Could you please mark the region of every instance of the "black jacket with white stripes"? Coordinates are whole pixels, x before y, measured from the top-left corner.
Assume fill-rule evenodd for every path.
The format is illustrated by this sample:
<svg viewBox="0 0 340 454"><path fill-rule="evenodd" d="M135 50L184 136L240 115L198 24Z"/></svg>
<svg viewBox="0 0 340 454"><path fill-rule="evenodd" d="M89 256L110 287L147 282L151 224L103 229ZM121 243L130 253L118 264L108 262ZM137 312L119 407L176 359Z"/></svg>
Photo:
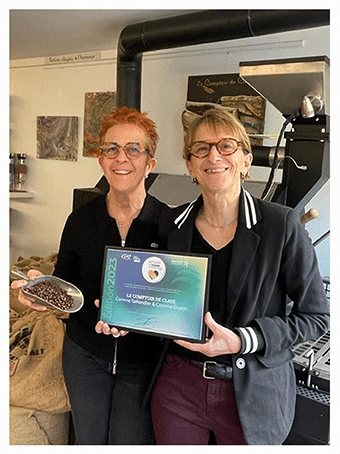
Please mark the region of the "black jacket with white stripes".
<svg viewBox="0 0 340 454"><path fill-rule="evenodd" d="M329 305L326 298L315 252L307 232L303 227L296 212L290 208L255 198L242 188L240 200L239 219L232 250L226 302L230 306L229 320L225 320L225 326L230 327L230 319L237 323L233 327L242 338L242 351L232 356L234 389L244 435L248 444L281 444L287 436L293 423L296 394L292 347L299 343L320 337L329 329ZM182 252L190 251L191 247L195 220L204 199L200 196L197 200L165 212L159 221L161 243L160 249ZM164 353L168 347L170 341L165 341Z"/></svg>

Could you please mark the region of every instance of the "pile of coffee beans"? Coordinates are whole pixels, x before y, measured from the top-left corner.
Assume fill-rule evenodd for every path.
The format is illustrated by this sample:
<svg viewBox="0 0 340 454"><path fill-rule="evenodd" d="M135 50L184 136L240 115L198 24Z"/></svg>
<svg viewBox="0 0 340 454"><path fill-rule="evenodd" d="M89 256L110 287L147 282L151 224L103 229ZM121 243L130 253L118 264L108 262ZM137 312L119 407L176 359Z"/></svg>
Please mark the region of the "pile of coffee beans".
<svg viewBox="0 0 340 454"><path fill-rule="evenodd" d="M62 310L70 309L73 305L73 298L69 295L68 295L66 291L62 289L58 286L52 283L46 282L40 282L26 289L26 291L40 298L49 303L51 303L58 308Z"/></svg>

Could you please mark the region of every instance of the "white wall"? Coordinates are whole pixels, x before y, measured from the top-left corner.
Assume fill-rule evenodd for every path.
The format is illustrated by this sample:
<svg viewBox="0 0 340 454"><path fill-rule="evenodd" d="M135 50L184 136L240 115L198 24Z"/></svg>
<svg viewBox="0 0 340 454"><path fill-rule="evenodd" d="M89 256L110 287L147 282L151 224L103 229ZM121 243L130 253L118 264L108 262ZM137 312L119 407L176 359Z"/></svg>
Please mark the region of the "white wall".
<svg viewBox="0 0 340 454"><path fill-rule="evenodd" d="M10 230L11 262L16 260L18 256L45 255L57 250L63 225L72 208L72 193L74 187L94 187L102 174L95 159L82 157L84 98L86 92L114 91L116 75L116 50L104 50L101 61L84 64L46 66L44 58L11 61L10 76L10 152L27 152L28 176L28 189L34 194L32 199L10 200ZM161 137L157 153L158 165L156 171L164 173L183 174L187 171L181 158L182 138L181 114L185 106L188 76L195 75L237 73L240 61L249 61L310 56L329 55L329 26L312 29L177 49L144 54L143 58L142 85L142 110L147 112L156 123ZM51 160L36 159L36 116L79 116L79 150L77 162L62 162ZM283 119L280 113L268 103L266 115L266 133L278 133Z"/></svg>

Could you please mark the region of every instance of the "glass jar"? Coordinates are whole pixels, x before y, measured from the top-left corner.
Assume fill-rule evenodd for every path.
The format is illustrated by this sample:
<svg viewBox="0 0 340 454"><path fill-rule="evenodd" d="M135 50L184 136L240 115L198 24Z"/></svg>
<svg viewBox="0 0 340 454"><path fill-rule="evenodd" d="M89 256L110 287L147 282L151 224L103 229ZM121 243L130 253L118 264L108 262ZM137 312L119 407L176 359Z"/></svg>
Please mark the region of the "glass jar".
<svg viewBox="0 0 340 454"><path fill-rule="evenodd" d="M27 155L24 153L18 153L17 156L17 163L15 166L15 173L16 191L26 192L26 178L27 170L26 159Z"/></svg>
<svg viewBox="0 0 340 454"><path fill-rule="evenodd" d="M14 153L10 153L9 156L9 191L11 192L15 191L16 186L15 183L15 157Z"/></svg>

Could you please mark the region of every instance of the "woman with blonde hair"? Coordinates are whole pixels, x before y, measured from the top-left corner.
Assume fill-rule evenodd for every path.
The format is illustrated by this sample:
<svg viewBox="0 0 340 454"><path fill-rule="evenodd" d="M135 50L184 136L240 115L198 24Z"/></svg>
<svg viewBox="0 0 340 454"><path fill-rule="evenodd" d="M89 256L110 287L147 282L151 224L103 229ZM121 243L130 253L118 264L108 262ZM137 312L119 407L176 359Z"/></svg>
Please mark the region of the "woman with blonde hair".
<svg viewBox="0 0 340 454"><path fill-rule="evenodd" d="M243 188L242 183L247 176L252 162L250 142L243 125L232 115L213 108L190 124L185 140L184 156L188 170L202 193L197 200L164 213L160 218L161 247L173 251L209 254L212 258L209 303L209 312L204 316L209 333L205 343L192 343L185 341L167 341L161 357L166 357L152 394L152 416L157 444L192 445L207 444L212 432L217 444L281 444L288 435L294 418L295 400L295 376L292 363L294 345L321 336L329 328L329 309L314 250L307 233L300 224L298 215L293 209L255 198Z"/></svg>

